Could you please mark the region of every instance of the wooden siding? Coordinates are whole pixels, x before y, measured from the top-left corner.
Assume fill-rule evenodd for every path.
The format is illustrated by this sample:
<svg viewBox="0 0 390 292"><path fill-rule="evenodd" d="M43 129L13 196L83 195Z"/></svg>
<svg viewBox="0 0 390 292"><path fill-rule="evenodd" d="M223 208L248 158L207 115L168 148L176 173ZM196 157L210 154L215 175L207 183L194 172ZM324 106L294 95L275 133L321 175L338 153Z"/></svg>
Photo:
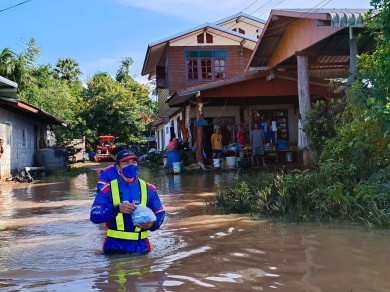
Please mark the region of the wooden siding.
<svg viewBox="0 0 390 292"><path fill-rule="evenodd" d="M290 57L295 55L295 53L305 49L310 46L341 30L343 28L339 28L324 26L317 26L316 20L310 19L302 19L300 20L294 21L288 26L279 42L279 43L274 52L272 57L269 62L269 67L272 68L279 64Z"/></svg>
<svg viewBox="0 0 390 292"><path fill-rule="evenodd" d="M169 67L168 69L169 83L169 94L172 94L178 90L192 87L211 82L213 81L193 81L195 80L188 81L186 78L185 63L184 52L188 50L226 50L227 54L227 78L237 77L244 74L245 62L248 62L251 51L244 49L244 53L240 46L231 46L227 47L211 46L204 47L202 46L197 46L195 47L170 47L167 54Z"/></svg>
<svg viewBox="0 0 390 292"><path fill-rule="evenodd" d="M263 78L261 79L256 79L250 80L213 89L203 91L202 94L203 97L257 97L280 96L298 96L298 91L297 82L283 79L275 79L267 81ZM309 91L312 96L319 95L327 95L329 91L328 87L323 87L310 84Z"/></svg>

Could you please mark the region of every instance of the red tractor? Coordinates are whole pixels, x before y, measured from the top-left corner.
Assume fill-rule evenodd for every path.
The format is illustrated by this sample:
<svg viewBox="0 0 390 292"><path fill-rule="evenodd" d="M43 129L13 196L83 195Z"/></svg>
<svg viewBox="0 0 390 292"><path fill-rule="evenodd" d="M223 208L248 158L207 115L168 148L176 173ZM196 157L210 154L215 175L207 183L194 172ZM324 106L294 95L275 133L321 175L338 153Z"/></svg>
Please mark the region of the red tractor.
<svg viewBox="0 0 390 292"><path fill-rule="evenodd" d="M99 136L98 139L98 144L96 148L96 152L95 159L96 162L108 161L112 161L112 159L110 155L111 150L116 146L114 142L116 137L112 136Z"/></svg>

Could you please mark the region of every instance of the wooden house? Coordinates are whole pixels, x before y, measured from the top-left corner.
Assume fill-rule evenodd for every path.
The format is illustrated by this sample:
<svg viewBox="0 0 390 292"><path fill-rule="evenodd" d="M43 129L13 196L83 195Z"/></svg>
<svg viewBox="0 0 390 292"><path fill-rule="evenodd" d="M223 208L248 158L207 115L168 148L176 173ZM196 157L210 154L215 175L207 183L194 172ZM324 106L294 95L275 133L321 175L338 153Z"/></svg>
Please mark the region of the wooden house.
<svg viewBox="0 0 390 292"><path fill-rule="evenodd" d="M164 149L164 135L169 135L171 130L180 136L184 125L190 134L190 142L203 145L206 151L210 153L209 137L213 130L212 125L219 124L224 130L224 144L235 142L238 124L244 123L248 132L254 122L263 122L267 125L271 122L275 122L277 131L268 137L268 142L274 142L271 138L284 139L291 145L298 145L300 131L298 127L299 120L305 121L306 114L314 100L329 96L329 78L346 78L350 72L356 72L356 55L371 48L371 40L367 37L363 37L356 41L354 34L365 27L364 14L369 9L330 9L302 10L290 9L288 10L272 10L265 25L256 30L256 44L254 48L249 40L243 38L239 45L229 45L232 37L225 31L217 36L213 35L213 41L223 35L221 46L199 44L199 31L204 30L204 40L207 44L207 33L216 32L206 25L177 36L180 40L173 38L149 46L144 65L143 74L149 73L151 78L156 78L159 89L160 119L155 122L158 132L159 149ZM209 69L207 62L203 62L201 56L209 51L218 53L220 49L225 52L227 57L224 78L216 78L220 72L214 59L214 67ZM236 17L236 23L247 22L242 15ZM192 36L193 41L180 41L183 36L188 37ZM177 46L170 45L172 40L178 40ZM204 137L197 141L203 132ZM198 73L196 80L194 73Z"/></svg>
<svg viewBox="0 0 390 292"><path fill-rule="evenodd" d="M166 103L179 91L198 86L244 76L246 67L252 54L258 38L266 21L244 14L240 13L213 23L207 23L153 43L148 46L142 71L142 75L149 75L150 80L155 78L158 90L159 118L154 123L157 130L157 143L160 150L165 148L172 132L185 140L189 139L190 144L194 144L194 134L188 129L193 122L189 121L195 117L194 107L187 109L187 118L185 114L187 106L191 104L188 98L184 103L176 105ZM219 120L224 123L234 125L236 121L235 110L228 105ZM182 131L186 126L189 131L190 137L183 135ZM218 113L214 112L210 118L217 118Z"/></svg>

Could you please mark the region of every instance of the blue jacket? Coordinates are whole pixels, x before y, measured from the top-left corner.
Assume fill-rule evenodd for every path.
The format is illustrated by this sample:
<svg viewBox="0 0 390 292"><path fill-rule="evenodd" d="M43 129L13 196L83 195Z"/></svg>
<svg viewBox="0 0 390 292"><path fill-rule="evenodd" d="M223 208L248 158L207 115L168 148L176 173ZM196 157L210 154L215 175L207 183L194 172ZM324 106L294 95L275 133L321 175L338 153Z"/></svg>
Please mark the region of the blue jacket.
<svg viewBox="0 0 390 292"><path fill-rule="evenodd" d="M114 208L113 203L110 183L98 190L98 191L91 209L90 218L91 221L96 224L105 223L109 229L116 229L116 217L119 212L119 206L115 207ZM137 253L147 252L151 251L149 239L131 240L126 240L108 237L106 237L103 248L103 252L112 251L137 252ZM155 187L151 184L147 184L147 190L148 194L146 206L150 208L155 214L157 218L150 231L154 231L159 229L164 220L165 214L163 207L158 195ZM140 184L137 178L134 182L130 183L125 182L120 176L118 179L121 202L126 201L137 205L140 204L141 194ZM135 228L132 221L131 214L123 214L125 226L125 231L133 232Z"/></svg>
<svg viewBox="0 0 390 292"><path fill-rule="evenodd" d="M110 181L117 179L121 176L116 168L117 163L114 164L109 166L101 170L100 174L99 175L99 179L97 185L97 191L101 189L106 185L110 183Z"/></svg>

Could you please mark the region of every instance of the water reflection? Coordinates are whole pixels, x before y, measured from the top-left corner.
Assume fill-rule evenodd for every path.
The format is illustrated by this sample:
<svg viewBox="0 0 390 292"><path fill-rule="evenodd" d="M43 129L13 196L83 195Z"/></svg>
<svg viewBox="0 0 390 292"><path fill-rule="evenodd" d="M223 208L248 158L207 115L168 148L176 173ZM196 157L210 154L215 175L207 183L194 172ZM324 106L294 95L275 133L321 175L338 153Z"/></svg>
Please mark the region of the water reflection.
<svg viewBox="0 0 390 292"><path fill-rule="evenodd" d="M205 206L205 199L214 193L218 184L225 185L237 174L232 171L226 172L167 175L162 171L153 173L142 167L140 173L142 178L156 186L167 211L166 221L160 230L150 233L152 252L145 255L103 255L101 251L106 231L105 225L93 225L89 220L89 212L95 193L98 171L73 178L49 178L29 184L0 184L0 289L22 291L186 291L218 290L223 291L336 291L390 291L390 284L387 278L390 273L390 233L386 230L368 232L358 228L274 223L249 220L248 216L236 214L224 215Z"/></svg>

